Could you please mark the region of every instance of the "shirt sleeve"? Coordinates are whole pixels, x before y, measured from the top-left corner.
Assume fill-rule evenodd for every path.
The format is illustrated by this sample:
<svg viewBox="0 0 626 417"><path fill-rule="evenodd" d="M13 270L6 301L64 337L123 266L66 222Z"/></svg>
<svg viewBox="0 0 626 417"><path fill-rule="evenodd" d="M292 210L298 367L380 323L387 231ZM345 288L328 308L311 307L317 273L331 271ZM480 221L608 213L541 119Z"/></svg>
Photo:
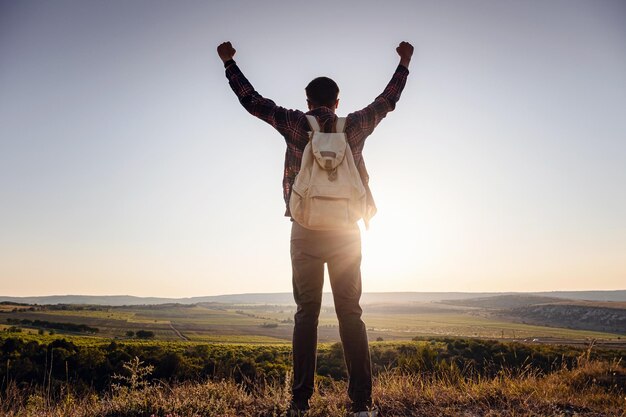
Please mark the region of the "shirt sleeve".
<svg viewBox="0 0 626 417"><path fill-rule="evenodd" d="M292 129L302 112L295 110L290 110L277 105L272 100L265 98L258 93L244 75L237 65L234 61L228 61L225 72L231 88L238 98L243 107L252 115L268 123L280 132L283 136Z"/></svg>
<svg viewBox="0 0 626 417"><path fill-rule="evenodd" d="M355 125L362 130L363 135L358 135L364 138L370 135L374 129L387 114L389 112L394 110L396 104L399 100L406 83L409 72L408 68L398 65L390 81L382 93L369 105L363 109L352 113L347 116L350 125Z"/></svg>

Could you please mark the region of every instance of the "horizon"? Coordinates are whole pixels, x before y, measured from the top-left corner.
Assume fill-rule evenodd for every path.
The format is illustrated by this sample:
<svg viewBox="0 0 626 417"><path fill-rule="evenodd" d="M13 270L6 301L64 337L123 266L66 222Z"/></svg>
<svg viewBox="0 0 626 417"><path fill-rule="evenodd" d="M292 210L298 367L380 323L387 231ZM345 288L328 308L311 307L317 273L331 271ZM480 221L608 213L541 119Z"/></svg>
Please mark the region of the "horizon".
<svg viewBox="0 0 626 417"><path fill-rule="evenodd" d="M232 40L237 63L259 93L285 107L305 109L304 87L312 78L324 74L339 82L339 117L368 105L384 89L399 61L395 49L400 41L410 41L415 47L407 85L397 106L366 141L364 153L378 210L369 231L363 231L362 292L520 292L620 290L626 281L626 192L626 124L623 116L626 100L626 2L617 1L558 0L536 4L489 0L438 2L321 2L339 18L327 21L312 15L305 4L230 2L177 2L140 0L132 2L71 1L41 2L0 2L0 231L0 292L25 297L32 293L154 294L136 297L191 298L198 294L277 293L290 292L289 221L284 215L281 183L285 145L277 131L246 113L228 86L216 48L219 43ZM306 31L311 26L332 39Z"/></svg>
<svg viewBox="0 0 626 417"><path fill-rule="evenodd" d="M70 293L62 294L31 295L19 296L0 294L0 298L35 298L58 297L119 297L142 298L182 299L204 298L217 297L267 295L292 295L292 291L283 291L281 292L261 292L227 293L207 295L200 295L181 297L173 297L125 294L74 294ZM530 294L557 293L565 293L626 292L626 288L620 289L609 289L567 290L529 291L371 291L363 292L363 294L393 294L397 293L434 294ZM322 294L333 294L330 290L324 290Z"/></svg>

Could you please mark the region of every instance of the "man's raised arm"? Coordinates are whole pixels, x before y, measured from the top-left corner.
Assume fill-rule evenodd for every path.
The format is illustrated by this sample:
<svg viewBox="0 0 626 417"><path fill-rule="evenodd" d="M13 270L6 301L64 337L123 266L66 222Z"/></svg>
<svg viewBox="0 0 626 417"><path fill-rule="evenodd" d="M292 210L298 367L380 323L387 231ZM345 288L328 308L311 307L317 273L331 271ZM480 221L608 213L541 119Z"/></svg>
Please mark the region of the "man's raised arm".
<svg viewBox="0 0 626 417"><path fill-rule="evenodd" d="M401 42L396 49L396 51L400 57L400 61L390 81L382 93L369 105L363 109L355 112L348 115L348 118L355 118L357 123L365 133L365 136L369 135L383 118L385 117L387 113L395 109L395 105L399 101L401 93L404 88L409 72L408 67L413 54L414 48L409 42ZM361 147L362 143L356 145Z"/></svg>
<svg viewBox="0 0 626 417"><path fill-rule="evenodd" d="M217 52L225 67L226 76L233 91L237 96L243 107L251 114L270 124L282 134L288 130L290 126L297 118L299 111L295 110L289 110L276 105L272 100L262 97L253 87L243 74L233 59L236 51L230 42L223 42L217 48Z"/></svg>

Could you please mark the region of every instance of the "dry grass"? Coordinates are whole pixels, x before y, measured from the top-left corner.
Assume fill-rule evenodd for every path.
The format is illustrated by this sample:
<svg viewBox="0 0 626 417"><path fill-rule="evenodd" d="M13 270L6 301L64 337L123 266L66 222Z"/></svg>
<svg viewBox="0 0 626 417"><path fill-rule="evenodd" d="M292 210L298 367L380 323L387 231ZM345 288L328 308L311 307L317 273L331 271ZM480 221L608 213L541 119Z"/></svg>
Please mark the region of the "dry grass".
<svg viewBox="0 0 626 417"><path fill-rule="evenodd" d="M626 416L626 369L619 363L591 361L583 357L574 370L564 369L546 376L529 371L517 376L504 371L495 378L468 378L460 371L452 370L431 375L406 374L390 371L377 376L374 385L374 399L382 417L436 416L483 417L509 416L513 417L550 416ZM273 417L283 416L289 402L289 386L277 384L239 384L225 380L200 383L185 382L177 385L155 384L135 388L119 387L104 395L93 394L77 397L63 390L55 396L31 389L20 389L10 384L3 394L0 412L4 416L78 417L89 416L230 417L240 416ZM345 416L347 410L346 383L320 379L316 393L312 399L309 417Z"/></svg>

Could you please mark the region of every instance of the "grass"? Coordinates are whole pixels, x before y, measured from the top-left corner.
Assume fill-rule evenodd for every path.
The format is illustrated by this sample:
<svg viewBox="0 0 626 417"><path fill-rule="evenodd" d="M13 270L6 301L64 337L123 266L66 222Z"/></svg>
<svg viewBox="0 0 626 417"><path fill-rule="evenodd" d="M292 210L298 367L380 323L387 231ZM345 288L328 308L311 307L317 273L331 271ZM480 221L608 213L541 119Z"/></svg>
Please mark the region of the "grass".
<svg viewBox="0 0 626 417"><path fill-rule="evenodd" d="M585 350L565 348L547 352L548 346L533 346L537 353L528 361L499 361L504 344L475 340L442 340L409 342L373 342L371 348L375 366L374 399L382 417L431 416L529 416L626 416L626 369L621 361L626 357L623 352L598 350L592 342ZM239 416L278 417L284 414L289 401L290 368L287 361L290 347L283 343L269 346L247 343L235 344L216 344L199 351L199 357L184 356L204 343L190 341L134 340L123 343L133 345L129 355L138 355L150 365L141 365L139 357L106 371L103 375L114 375L134 362L130 372L94 388L95 375L83 380L70 378L76 374L74 367L97 362L72 362L78 358L96 357L85 350L78 356L67 356L64 373L52 372L52 363L46 362L43 380L19 379L16 372L17 357L7 357L5 376L0 381L0 415L9 417L28 416L178 417L197 416ZM316 390L308 417L331 417L344 415L348 407L346 383L318 375ZM192 358L217 358L224 373L202 374L215 379L207 380L190 373L180 379L155 373L162 380L150 379L150 367L157 369L167 357L159 354L145 356L154 350L180 354L181 364L203 363ZM320 344L318 363L331 369L341 358L337 345ZM239 373L229 372L240 365L239 358L250 359L267 368L267 373ZM443 361L446 353L481 357L494 366L481 372L481 361ZM105 338L92 338L91 342L107 346L111 341ZM571 360L560 362L549 359L555 354L557 358L568 356ZM513 345L521 355L527 347ZM272 374L270 370L279 367L282 373ZM88 338L76 337L79 344ZM546 368L544 358L553 364ZM340 368L337 379L344 375ZM29 355L34 361L38 356Z"/></svg>
<svg viewBox="0 0 626 417"><path fill-rule="evenodd" d="M502 416L626 416L625 380L626 370L620 363L591 361L582 359L576 368L569 370L564 369L546 376L530 371L517 377L504 370L495 378L477 378L455 369L433 374L405 374L391 370L381 374L374 381L374 401L382 417L435 416L491 417ZM237 384L229 380L170 384L154 382L147 385L136 381L133 386L114 386L109 393L76 395L69 386L52 395L44 389L34 391L9 385L1 397L0 412L7 417L30 416L50 417L63 416L107 416L218 417L252 416L265 417L278 417L284 415L289 402L289 387L287 383L262 382ZM346 383L318 378L316 393L311 400L311 408L306 417L344 416L347 411Z"/></svg>

